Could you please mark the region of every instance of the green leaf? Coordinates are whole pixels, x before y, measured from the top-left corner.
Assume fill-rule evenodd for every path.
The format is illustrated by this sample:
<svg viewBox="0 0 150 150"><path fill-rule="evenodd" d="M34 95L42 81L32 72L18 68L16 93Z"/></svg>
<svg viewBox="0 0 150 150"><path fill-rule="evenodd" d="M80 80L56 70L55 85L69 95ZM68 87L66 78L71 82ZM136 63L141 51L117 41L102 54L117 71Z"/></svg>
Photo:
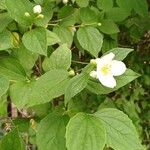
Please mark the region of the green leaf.
<svg viewBox="0 0 150 150"><path fill-rule="evenodd" d="M80 11L80 18L82 22L86 24L86 23L89 24L87 23L91 24L89 23L93 24L91 23L97 23L98 22L98 18L95 12L91 9L87 7L85 8L81 8Z"/></svg>
<svg viewBox="0 0 150 150"><path fill-rule="evenodd" d="M63 70L51 70L43 75L35 82L36 81L26 82L18 82L14 84L10 87L10 95L14 104L19 108L28 107L30 107L36 105L43 104L50 101L54 98L58 97L64 94L66 87L67 84L69 80L69 75L67 71Z"/></svg>
<svg viewBox="0 0 150 150"><path fill-rule="evenodd" d="M89 4L89 0L75 0L77 4L81 7L87 7Z"/></svg>
<svg viewBox="0 0 150 150"><path fill-rule="evenodd" d="M52 70L46 73L42 76L39 79L35 84L34 89L32 95L37 98L35 98L35 101L31 102L30 101L30 105L35 105L44 103L49 101L64 94L65 90L69 80L69 75L67 71L63 70Z"/></svg>
<svg viewBox="0 0 150 150"><path fill-rule="evenodd" d="M86 94L83 92L80 94L79 94L71 99L68 104L67 107L70 112L74 114L73 115L77 113L78 112L82 112L87 111L88 108L86 107L88 107L86 101L87 103L87 97L85 96L87 93Z"/></svg>
<svg viewBox="0 0 150 150"><path fill-rule="evenodd" d="M0 75L1 75L9 79L10 80L21 81L19 80L23 81L21 80L26 80L26 74L23 68L17 60L13 58L1 58L0 61Z"/></svg>
<svg viewBox="0 0 150 150"><path fill-rule="evenodd" d="M25 16L25 12L27 12L31 14L32 12L33 4L29 2L31 1L25 0L17 0L17 4L15 0L5 0L6 6L9 13L12 18L19 23L25 25L31 25L32 19L31 17L27 17Z"/></svg>
<svg viewBox="0 0 150 150"><path fill-rule="evenodd" d="M25 150L25 146L22 139L21 138L19 134L17 129L13 129L13 130L6 134L2 139L0 145L0 149L3 150L11 150L9 149L14 150Z"/></svg>
<svg viewBox="0 0 150 150"><path fill-rule="evenodd" d="M103 41L102 52L103 54L110 50L110 49L115 48L118 46L117 39L113 39L110 37L105 37Z"/></svg>
<svg viewBox="0 0 150 150"><path fill-rule="evenodd" d="M47 54L47 43L46 30L44 28L40 27L37 28L27 32L23 35L23 40L22 38L24 46L29 50L35 53L41 54L46 56Z"/></svg>
<svg viewBox="0 0 150 150"><path fill-rule="evenodd" d="M43 0L34 0L34 2L41 5L43 2Z"/></svg>
<svg viewBox="0 0 150 150"><path fill-rule="evenodd" d="M77 22L78 18L79 20L78 14L79 10L69 5L66 5L60 9L58 15L58 19L62 20L58 23L62 26L67 26L65 27L72 26Z"/></svg>
<svg viewBox="0 0 150 150"><path fill-rule="evenodd" d="M104 19L106 20L102 20L101 23L102 25L99 27L100 31L101 31L106 34L114 34L119 32L119 28L118 28L117 24L116 24L111 20L110 20Z"/></svg>
<svg viewBox="0 0 150 150"><path fill-rule="evenodd" d="M95 113L95 116L99 118L103 123L106 129L107 141L107 146L110 147L111 147L116 150L126 150L130 149L131 150L138 150L142 149L141 146L140 142L138 138L138 135L134 126L132 122L128 117L127 115L120 111L116 109L110 108L104 108L106 109L99 110L99 111Z"/></svg>
<svg viewBox="0 0 150 150"><path fill-rule="evenodd" d="M117 5L121 8L125 10L130 12L134 7L135 3L134 0L130 1L132 0L124 0L126 1L122 0L116 0Z"/></svg>
<svg viewBox="0 0 150 150"><path fill-rule="evenodd" d="M11 19L9 15L6 11L5 13L0 13L0 23L1 21L0 28L0 32L2 32L12 20L12 17Z"/></svg>
<svg viewBox="0 0 150 150"><path fill-rule="evenodd" d="M9 87L9 83L8 79L7 79L2 76L0 76L0 97L6 93Z"/></svg>
<svg viewBox="0 0 150 150"><path fill-rule="evenodd" d="M103 150L103 149L105 145L106 139L106 135L105 130L103 125L99 119L91 115L82 113L79 113L72 118L71 118L67 126L66 131L66 145L68 150Z"/></svg>
<svg viewBox="0 0 150 150"><path fill-rule="evenodd" d="M34 112L34 116L40 118L45 118L43 117L47 116L47 113L48 115L51 111L52 113L52 106L53 108L52 103L48 102L43 104L42 104L31 107L26 110L30 113L29 114Z"/></svg>
<svg viewBox="0 0 150 150"><path fill-rule="evenodd" d="M63 45L56 49L50 56L50 58L45 58L44 62L43 63L43 69L46 71L54 69L62 69L66 70L69 69L69 68L71 64L71 51L72 50L68 49L67 44L63 44Z"/></svg>
<svg viewBox="0 0 150 150"><path fill-rule="evenodd" d="M26 73L30 75L31 73L31 71L35 63L38 58L38 55L34 53L33 53L24 47L23 43L21 46L20 44L20 47L16 49L15 48L13 52L15 56L19 61L20 63L23 67L26 72Z"/></svg>
<svg viewBox="0 0 150 150"><path fill-rule="evenodd" d="M32 101L35 100L31 98L33 98L32 91L33 91L35 82L34 81L32 82L28 82L22 81L24 82L19 82L15 83L10 86L10 96L12 100L12 101L16 106L16 107L20 109L27 106L28 104L30 107L31 99Z"/></svg>
<svg viewBox="0 0 150 150"><path fill-rule="evenodd" d="M106 19L109 19L114 21L115 22L120 22L124 20L130 15L129 11L127 11L123 9L118 7L113 7L115 8L109 9L106 13Z"/></svg>
<svg viewBox="0 0 150 150"><path fill-rule="evenodd" d="M78 75L77 75L70 80L66 88L65 95L65 104L67 104L71 98L72 98L84 89L87 85L88 79L89 79L89 75L85 74L80 74Z"/></svg>
<svg viewBox="0 0 150 150"><path fill-rule="evenodd" d="M46 30L47 34L47 44L48 46L53 45L57 43L60 43L61 41L59 37L58 38L57 34L48 30Z"/></svg>
<svg viewBox="0 0 150 150"><path fill-rule="evenodd" d="M61 40L61 42L62 44L67 43L69 48L71 47L73 40L73 34L69 28L61 26L57 27L55 27L53 28L53 32L56 33Z"/></svg>
<svg viewBox="0 0 150 150"><path fill-rule="evenodd" d="M103 55L105 55L111 52L115 54L115 59L118 60L122 61L122 60L126 58L129 53L133 51L133 49L127 48L114 48L108 51Z"/></svg>
<svg viewBox="0 0 150 150"><path fill-rule="evenodd" d="M5 10L6 9L5 0L1 0L0 3L0 8L1 10Z"/></svg>
<svg viewBox="0 0 150 150"><path fill-rule="evenodd" d="M96 28L92 27L82 27L84 28L80 28L77 32L77 38L79 42L80 45L91 54L95 57L98 57L98 54L101 50L103 40L103 36L102 35Z"/></svg>
<svg viewBox="0 0 150 150"><path fill-rule="evenodd" d="M11 34L12 33L6 30L3 30L2 34L1 32L0 35L0 52L2 50L6 50L13 47L13 39Z"/></svg>
<svg viewBox="0 0 150 150"><path fill-rule="evenodd" d="M65 141L66 141L65 138L66 126L68 119L68 117L59 115L57 114L52 113L48 115L43 119L42 119L39 125L38 124L37 133L37 145L39 150L43 150L44 147L44 150L51 150L49 149L56 150L66 150Z"/></svg>
<svg viewBox="0 0 150 150"><path fill-rule="evenodd" d="M7 95L2 95L4 96L0 97L0 117L7 117L8 114L7 113L8 102L7 101Z"/></svg>
<svg viewBox="0 0 150 150"><path fill-rule="evenodd" d="M96 94L107 94L117 90L122 87L131 82L140 76L138 75L140 74L138 74L133 71L129 69L127 69L125 73L123 75L116 77L115 78L117 82L117 86L114 88L113 89L102 86L100 82L98 80L97 82L95 81L89 80L88 84L86 88L90 91Z"/></svg>
<svg viewBox="0 0 150 150"><path fill-rule="evenodd" d="M135 11L135 12L142 16L144 16L148 15L148 4L146 0L141 0L143 1L139 0L131 0L133 1L127 0L126 1L120 0L116 0L117 3L120 8L126 10L127 11L131 11L133 8Z"/></svg>
<svg viewBox="0 0 150 150"><path fill-rule="evenodd" d="M134 9L139 15L143 16L147 16L148 14L148 4L146 0L141 0L143 1L139 0L133 0L134 8Z"/></svg>
<svg viewBox="0 0 150 150"><path fill-rule="evenodd" d="M142 16L147 16L148 14L148 4L146 0L141 0L143 1L139 0L131 0L133 1L129 0L125 0L127 1L121 0L116 0L116 2L121 9L125 9L123 10L130 12L133 8L135 11L135 12Z"/></svg>
<svg viewBox="0 0 150 150"><path fill-rule="evenodd" d="M85 66L82 70L83 73L87 73L88 74L93 70L95 69L95 65L94 65L90 63L89 64Z"/></svg>
<svg viewBox="0 0 150 150"><path fill-rule="evenodd" d="M19 117L12 120L13 122L13 126L14 124L17 128L19 132L24 133L28 133L30 126L31 128L30 119L29 118L25 118L21 117L23 118Z"/></svg>
<svg viewBox="0 0 150 150"><path fill-rule="evenodd" d="M113 6L113 0L97 0L97 7L102 10L106 11L111 9Z"/></svg>

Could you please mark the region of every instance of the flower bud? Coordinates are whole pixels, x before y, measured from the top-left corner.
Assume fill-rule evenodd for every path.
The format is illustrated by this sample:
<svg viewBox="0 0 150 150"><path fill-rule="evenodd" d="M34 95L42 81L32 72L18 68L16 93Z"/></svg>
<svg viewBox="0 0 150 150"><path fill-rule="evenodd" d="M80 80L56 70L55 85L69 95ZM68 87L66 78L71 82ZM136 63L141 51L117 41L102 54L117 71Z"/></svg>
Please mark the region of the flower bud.
<svg viewBox="0 0 150 150"><path fill-rule="evenodd" d="M40 5L37 5L33 7L33 12L36 14L40 14L42 11L42 9Z"/></svg>
<svg viewBox="0 0 150 150"><path fill-rule="evenodd" d="M76 32L76 28L73 26L71 26L70 29L72 32Z"/></svg>
<svg viewBox="0 0 150 150"><path fill-rule="evenodd" d="M27 17L31 17L30 16L29 12L25 12L25 14L23 14Z"/></svg>
<svg viewBox="0 0 150 150"><path fill-rule="evenodd" d="M97 72L95 71L91 71L90 74L91 77L96 79L97 77Z"/></svg>
<svg viewBox="0 0 150 150"><path fill-rule="evenodd" d="M36 128L36 123L34 119L32 119L30 120L31 128L34 129Z"/></svg>
<svg viewBox="0 0 150 150"><path fill-rule="evenodd" d="M62 0L64 4L67 4L68 2L68 0Z"/></svg>
<svg viewBox="0 0 150 150"><path fill-rule="evenodd" d="M75 76L75 72L72 68L69 72L69 76Z"/></svg>
<svg viewBox="0 0 150 150"><path fill-rule="evenodd" d="M101 26L103 24L99 23L98 22L97 26Z"/></svg>
<svg viewBox="0 0 150 150"><path fill-rule="evenodd" d="M96 59L91 59L90 62L92 65L96 65L97 63L96 64Z"/></svg>
<svg viewBox="0 0 150 150"><path fill-rule="evenodd" d="M37 17L37 18L42 19L44 18L44 15L43 14L39 14Z"/></svg>
<svg viewBox="0 0 150 150"><path fill-rule="evenodd" d="M20 38L18 33L16 32L12 32L13 37L12 35L13 43L14 48L15 47L18 47L20 42Z"/></svg>
<svg viewBox="0 0 150 150"><path fill-rule="evenodd" d="M38 77L34 80L39 80L39 77Z"/></svg>

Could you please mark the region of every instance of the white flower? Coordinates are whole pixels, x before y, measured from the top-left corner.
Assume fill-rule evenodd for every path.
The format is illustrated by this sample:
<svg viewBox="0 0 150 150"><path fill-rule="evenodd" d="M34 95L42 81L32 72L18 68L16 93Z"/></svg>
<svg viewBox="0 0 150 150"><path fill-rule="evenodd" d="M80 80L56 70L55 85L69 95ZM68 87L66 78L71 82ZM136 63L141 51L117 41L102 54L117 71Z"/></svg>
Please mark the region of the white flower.
<svg viewBox="0 0 150 150"><path fill-rule="evenodd" d="M39 14L42 12L42 9L40 5L37 5L33 7L33 12Z"/></svg>
<svg viewBox="0 0 150 150"><path fill-rule="evenodd" d="M68 3L68 0L63 0L63 3L66 4Z"/></svg>
<svg viewBox="0 0 150 150"><path fill-rule="evenodd" d="M116 85L116 81L114 77L115 76L119 76L123 74L126 70L126 66L125 65L122 61L114 60L113 60L115 56L113 53L110 53L100 58L97 58L96 61L97 66L96 71L92 71L90 74L91 77L96 78L100 81L101 84L105 86L110 88L114 88Z"/></svg>

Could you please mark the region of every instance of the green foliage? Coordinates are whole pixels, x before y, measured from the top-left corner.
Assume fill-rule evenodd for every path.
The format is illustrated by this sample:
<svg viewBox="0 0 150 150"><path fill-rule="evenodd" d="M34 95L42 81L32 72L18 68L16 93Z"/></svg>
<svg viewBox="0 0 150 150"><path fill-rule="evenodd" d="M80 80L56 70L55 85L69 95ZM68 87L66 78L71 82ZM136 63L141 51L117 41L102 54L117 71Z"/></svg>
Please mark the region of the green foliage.
<svg viewBox="0 0 150 150"><path fill-rule="evenodd" d="M12 42L13 44L13 40L12 37L11 32L10 32L6 30L6 31L1 32L0 35L0 50L6 50L13 47Z"/></svg>
<svg viewBox="0 0 150 150"><path fill-rule="evenodd" d="M99 119L90 115L82 113L80 113L78 114L72 118L70 120L67 126L66 131L66 143L68 150L74 150L78 149L83 150L94 150L92 149L99 150L103 150L104 146L105 146L106 138L106 132L103 125ZM101 139L100 141L98 140ZM75 136L76 134L76 138Z"/></svg>
<svg viewBox="0 0 150 150"><path fill-rule="evenodd" d="M86 50L91 54L96 57L97 57L99 52L100 52L102 46L103 38L102 34L100 33L99 32L96 28L92 27L82 27L84 28L80 28L77 32L77 37L78 41L82 47L82 48Z"/></svg>
<svg viewBox="0 0 150 150"><path fill-rule="evenodd" d="M73 41L73 37L72 33L70 29L62 26L58 26L60 27L55 27L53 28L53 32L57 34L59 37L62 43L67 43L69 48L70 47L71 47Z"/></svg>
<svg viewBox="0 0 150 150"><path fill-rule="evenodd" d="M62 69L66 70L69 69L69 68L71 64L71 52L69 48L68 50L67 44L65 44L61 46L52 53L50 57L45 59L43 63L43 69L46 71L54 69Z"/></svg>
<svg viewBox="0 0 150 150"><path fill-rule="evenodd" d="M24 25L30 25L32 20L32 19L29 18L25 16L25 12L27 12L31 13L32 11L33 4L26 0L18 0L16 4L14 1L15 0L5 0L5 3L8 11L11 17L11 18L20 23Z"/></svg>
<svg viewBox="0 0 150 150"><path fill-rule="evenodd" d="M87 7L89 4L89 0L75 0L77 4L81 7Z"/></svg>
<svg viewBox="0 0 150 150"><path fill-rule="evenodd" d="M41 121L37 129L37 141L39 150L43 150L43 146L45 150L53 149L54 150L66 150L65 141L65 139L66 125L68 121L68 117L66 116L62 116L58 114L53 113L51 114L50 114L43 119Z"/></svg>
<svg viewBox="0 0 150 150"><path fill-rule="evenodd" d="M150 138L149 129L150 119L149 88L150 84L149 73L149 51L150 47L149 40L150 36L149 29L150 25L149 8L149 3L145 0L16 0L1 0L0 3L0 150L23 150L25 149L54 150L144 150L149 149L149 142ZM123 61L127 69L120 75L113 75L122 70L121 66L113 68L113 63L121 63L117 61ZM109 77L113 77L117 85L110 89L107 85L113 82ZM101 81L104 76L106 85ZM114 55L113 59L107 58Z"/></svg>
<svg viewBox="0 0 150 150"><path fill-rule="evenodd" d="M105 19L101 21L101 25L102 24L99 28L100 30L101 31L106 34L114 34L119 32L119 30L117 26L112 20Z"/></svg>
<svg viewBox="0 0 150 150"><path fill-rule="evenodd" d="M0 77L0 97L4 95L8 89L9 87L9 82L5 77L1 76Z"/></svg>
<svg viewBox="0 0 150 150"><path fill-rule="evenodd" d="M11 81L12 80L18 80L16 81L21 80L26 80L26 75L24 70L20 63L18 62L19 61L13 58L8 58L8 57L6 58L2 58L0 61L0 75L1 75L7 78Z"/></svg>
<svg viewBox="0 0 150 150"><path fill-rule="evenodd" d="M47 55L47 43L46 30L44 28L38 27L40 28L37 28L28 32L23 35L23 43L27 49L33 52L45 55ZM34 44L32 44L32 41L34 41Z"/></svg>
<svg viewBox="0 0 150 150"><path fill-rule="evenodd" d="M14 150L25 150L25 146L22 139L21 138L19 134L17 129L13 129L9 134L8 132L6 136L2 138L0 145L1 150L11 150L9 149Z"/></svg>
<svg viewBox="0 0 150 150"><path fill-rule="evenodd" d="M113 0L97 0L97 7L102 10L105 11L106 11L110 10L113 6Z"/></svg>
<svg viewBox="0 0 150 150"><path fill-rule="evenodd" d="M132 150L137 149L142 149L142 148L139 141L138 136L138 135L133 124L130 119L129 119L127 115L126 115L120 111L116 109L111 109L107 108L109 109L104 109L100 110L94 114L104 123L104 125L106 130L107 142L106 142L108 146L112 147L114 149L119 149L123 150L130 149Z"/></svg>
<svg viewBox="0 0 150 150"><path fill-rule="evenodd" d="M66 85L67 85L69 79L68 77L69 75L67 71L63 70L55 70L57 69L49 71L43 75L36 81L28 82L29 81L23 82L18 82L12 85L10 89L10 94L14 103L15 103L18 108L22 108L25 106L30 107L36 105L42 104L52 100L52 99L60 96L64 94Z"/></svg>
<svg viewBox="0 0 150 150"><path fill-rule="evenodd" d="M87 85L87 84L89 77L87 74L79 74L81 75L77 75L70 80L66 88L65 95L65 103L68 103L69 100L77 94L81 92Z"/></svg>

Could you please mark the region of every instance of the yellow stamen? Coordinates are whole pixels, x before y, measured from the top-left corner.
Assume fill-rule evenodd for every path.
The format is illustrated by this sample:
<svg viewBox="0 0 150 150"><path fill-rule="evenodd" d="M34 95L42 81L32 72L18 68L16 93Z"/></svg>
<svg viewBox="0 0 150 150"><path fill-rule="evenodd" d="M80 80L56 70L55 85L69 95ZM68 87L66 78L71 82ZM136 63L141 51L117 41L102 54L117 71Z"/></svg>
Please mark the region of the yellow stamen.
<svg viewBox="0 0 150 150"><path fill-rule="evenodd" d="M105 65L101 68L101 72L105 75L109 74L110 72L111 65Z"/></svg>

